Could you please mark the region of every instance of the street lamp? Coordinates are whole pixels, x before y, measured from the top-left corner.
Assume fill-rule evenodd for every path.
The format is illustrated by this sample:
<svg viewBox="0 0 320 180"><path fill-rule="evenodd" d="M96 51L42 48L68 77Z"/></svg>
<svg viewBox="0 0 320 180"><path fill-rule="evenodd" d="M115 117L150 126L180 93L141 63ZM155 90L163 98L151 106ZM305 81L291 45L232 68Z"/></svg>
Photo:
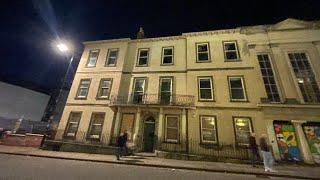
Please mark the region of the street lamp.
<svg viewBox="0 0 320 180"><path fill-rule="evenodd" d="M53 114L52 114L55 110L62 91L65 84L66 79L70 68L73 60L73 53L69 63L67 70L64 76L62 84L60 88L57 96L55 100L54 108L52 109L50 117L49 116L47 127L41 143L41 147L43 146L45 139L50 127L50 124L53 119ZM61 43L57 45L57 47L61 52L65 52L69 50L69 49L65 44Z"/></svg>

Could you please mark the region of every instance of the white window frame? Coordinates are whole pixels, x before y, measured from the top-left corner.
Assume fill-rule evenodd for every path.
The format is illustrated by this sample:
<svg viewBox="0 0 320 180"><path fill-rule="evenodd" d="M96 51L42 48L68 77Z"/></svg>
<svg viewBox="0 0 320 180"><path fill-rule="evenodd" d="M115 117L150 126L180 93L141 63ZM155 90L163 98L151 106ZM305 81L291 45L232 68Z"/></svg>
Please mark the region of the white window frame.
<svg viewBox="0 0 320 180"><path fill-rule="evenodd" d="M196 43L196 54L197 52L196 57L197 55L196 59L197 57L197 62L208 62L212 61L210 59L210 50L209 43L205 42L203 43ZM208 57L208 59L206 60L199 60L199 53L203 53L201 54L207 53ZM199 46L200 46L202 45L206 45L207 47L207 51L205 52L199 52Z"/></svg>
<svg viewBox="0 0 320 180"><path fill-rule="evenodd" d="M77 133L79 126L79 124L81 120L82 116L82 112L78 111L71 111L69 114L69 116L66 127L65 131L64 136L69 137L75 137ZM74 121L71 121L71 115L76 114L74 113L78 113L80 114L80 118L78 122ZM73 124L77 124L77 128L75 132L73 133L68 132L70 128Z"/></svg>
<svg viewBox="0 0 320 180"><path fill-rule="evenodd" d="M100 139L102 132L103 124L105 117L105 113L101 112L93 112L91 116L90 126L88 132L88 138L93 139ZM94 119L93 119L95 114L102 114L104 115L104 119L103 119L101 124L99 123L94 123ZM101 126L101 131L99 135L93 134L91 134L92 128L94 126Z"/></svg>
<svg viewBox="0 0 320 180"><path fill-rule="evenodd" d="M79 85L76 98L87 98L88 94L89 94L89 90L91 82L91 79L81 79ZM89 86L85 88L81 87L83 81L89 81L88 85ZM86 95L85 96L81 96L80 93L81 90L83 90L86 89Z"/></svg>
<svg viewBox="0 0 320 180"><path fill-rule="evenodd" d="M101 99L105 99L110 97L111 90L112 84L112 79L110 78L104 78L106 79L101 79L100 82L98 91L97 98ZM107 96L102 96L100 95L103 89L108 89L108 93ZM109 81L109 87L103 87L103 82L105 81Z"/></svg>
<svg viewBox="0 0 320 180"><path fill-rule="evenodd" d="M229 88L230 100L233 101L248 101L245 87L244 82L244 77L240 76L229 76L228 78ZM244 98L245 99L232 99L232 89L230 81L231 79L235 79L236 78L240 78L241 80L242 87Z"/></svg>
<svg viewBox="0 0 320 180"><path fill-rule="evenodd" d="M213 85L213 81L212 77L198 77L198 94L199 100L204 101L212 101L214 100L214 96L213 89L214 91ZM201 96L201 89L209 89L207 88L201 88L200 85L201 80L207 80L209 79L210 81L210 85L211 95L211 99L202 99Z"/></svg>
<svg viewBox="0 0 320 180"><path fill-rule="evenodd" d="M115 48L111 49L108 49L108 52L105 66L116 66L118 56L119 52L119 48ZM114 51L116 51L116 55L114 56L110 56L110 53ZM109 64L110 59L114 59L114 64Z"/></svg>
<svg viewBox="0 0 320 180"><path fill-rule="evenodd" d="M223 44L225 59L225 61L236 61L240 60L239 52L238 50L237 41L224 41ZM238 59L228 59L227 56L227 52L236 52L237 58ZM225 46L227 44L231 44L232 42L235 46L235 50L227 50Z"/></svg>
<svg viewBox="0 0 320 180"><path fill-rule="evenodd" d="M150 52L149 48L141 48L139 49L138 50L138 55L137 66L148 66L149 56L149 52ZM146 64L141 64L143 65L138 64L140 63L140 58L146 58L147 60L146 59ZM141 51L147 51L147 55L145 56L141 56Z"/></svg>
<svg viewBox="0 0 320 180"><path fill-rule="evenodd" d="M243 145L247 146L250 144L240 143L239 143L237 139L237 135L239 130L237 130L236 125L236 119L246 119L248 120L249 132L249 133L253 132L252 127L252 121L250 117L241 117L235 116L237 117L233 117L234 130L235 134L236 141L237 145Z"/></svg>
<svg viewBox="0 0 320 180"><path fill-rule="evenodd" d="M86 65L86 67L95 67L100 53L100 50L98 49L94 49L96 50L90 50L89 52L88 59ZM91 56L90 58L92 52L93 53L94 52L97 52L97 56L95 60L93 65L91 65L89 64L91 60Z"/></svg>
<svg viewBox="0 0 320 180"><path fill-rule="evenodd" d="M165 130L165 141L168 142L173 142L178 143L180 140L180 117L177 115L166 115ZM177 118L177 128L169 127L169 129L176 129L177 131L177 139L168 139L167 137L168 121L168 117L173 117Z"/></svg>
<svg viewBox="0 0 320 180"><path fill-rule="evenodd" d="M132 100L134 100L135 94L136 93L141 93L142 95L142 104L144 101L144 96L146 88L147 78L141 77L143 78L137 77L135 78L134 79L133 83L132 96ZM136 82L139 80L143 80L144 81L143 90L144 91L135 91L136 86Z"/></svg>
<svg viewBox="0 0 320 180"><path fill-rule="evenodd" d="M160 92L160 95L159 93L160 97L160 102L161 100L161 96L162 92L170 92L170 102L172 102L172 95L173 91L172 93L173 86L172 88L173 84L173 78L169 77L161 77L160 80L160 89L159 88ZM162 88L162 84L163 80L168 80L169 78L170 82L170 91L163 91L161 90Z"/></svg>
<svg viewBox="0 0 320 180"><path fill-rule="evenodd" d="M216 116L200 116L200 120L201 132L201 142L205 143L216 144L217 144L218 140L217 137L218 139L217 134L217 125ZM214 131L215 139L215 141L208 141L203 139L203 129L207 130L208 131ZM205 118L213 118L214 125L214 129L203 128L203 125L202 120Z"/></svg>
<svg viewBox="0 0 320 180"><path fill-rule="evenodd" d="M174 47L163 47L162 50L162 60L161 64L164 65L173 65L174 63ZM170 55L165 55L164 53L166 49L171 49L172 50L172 54ZM167 57L171 57L171 63L164 63L164 58Z"/></svg>

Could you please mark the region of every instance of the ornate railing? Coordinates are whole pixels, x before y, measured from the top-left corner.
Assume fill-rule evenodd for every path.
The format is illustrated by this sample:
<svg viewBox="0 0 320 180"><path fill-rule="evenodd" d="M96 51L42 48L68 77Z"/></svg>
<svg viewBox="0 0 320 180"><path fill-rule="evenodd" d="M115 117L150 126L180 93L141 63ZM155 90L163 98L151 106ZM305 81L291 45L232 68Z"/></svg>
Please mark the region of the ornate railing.
<svg viewBox="0 0 320 180"><path fill-rule="evenodd" d="M164 95L160 96L157 94L140 94L136 93L138 94L132 94L128 96L111 95L110 98L110 104L113 105L122 105L126 104L128 105L133 104L140 105L138 104L145 105L159 105L180 106L194 106L194 96L189 95L167 94L162 94Z"/></svg>

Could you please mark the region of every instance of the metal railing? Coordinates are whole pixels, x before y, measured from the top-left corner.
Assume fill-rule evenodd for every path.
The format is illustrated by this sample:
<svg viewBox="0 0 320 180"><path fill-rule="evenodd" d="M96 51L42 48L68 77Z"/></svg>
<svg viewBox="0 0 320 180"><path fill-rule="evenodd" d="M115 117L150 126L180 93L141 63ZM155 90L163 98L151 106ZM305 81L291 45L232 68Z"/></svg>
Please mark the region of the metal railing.
<svg viewBox="0 0 320 180"><path fill-rule="evenodd" d="M111 95L110 98L110 104L115 105L121 105L126 104L128 105L133 104L140 105L138 104L145 105L159 105L180 106L194 106L194 102L195 100L194 96L188 95L183 95L175 94L167 95L149 94L132 94L129 96Z"/></svg>

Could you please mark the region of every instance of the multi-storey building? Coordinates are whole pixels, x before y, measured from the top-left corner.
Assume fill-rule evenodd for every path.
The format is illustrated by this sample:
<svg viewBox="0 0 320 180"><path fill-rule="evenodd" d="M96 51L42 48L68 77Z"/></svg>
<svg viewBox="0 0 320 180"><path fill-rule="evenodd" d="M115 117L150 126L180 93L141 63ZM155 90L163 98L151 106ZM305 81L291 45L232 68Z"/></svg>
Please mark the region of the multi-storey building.
<svg viewBox="0 0 320 180"><path fill-rule="evenodd" d="M169 151L208 154L210 149L224 145L232 145L236 147L247 146L249 132L254 132L259 136L267 133L276 159L298 159L308 163L320 163L320 93L319 89L320 77L320 21L309 22L292 19L288 19L273 25L242 27L233 29L186 33L179 36L152 38L144 38L134 39L119 39L84 42L85 48L58 128L62 133L56 134L56 139L81 139L85 133L86 142L100 141L105 144L113 144L117 136L124 130L128 130L130 143L140 151L151 152L164 147Z"/></svg>

